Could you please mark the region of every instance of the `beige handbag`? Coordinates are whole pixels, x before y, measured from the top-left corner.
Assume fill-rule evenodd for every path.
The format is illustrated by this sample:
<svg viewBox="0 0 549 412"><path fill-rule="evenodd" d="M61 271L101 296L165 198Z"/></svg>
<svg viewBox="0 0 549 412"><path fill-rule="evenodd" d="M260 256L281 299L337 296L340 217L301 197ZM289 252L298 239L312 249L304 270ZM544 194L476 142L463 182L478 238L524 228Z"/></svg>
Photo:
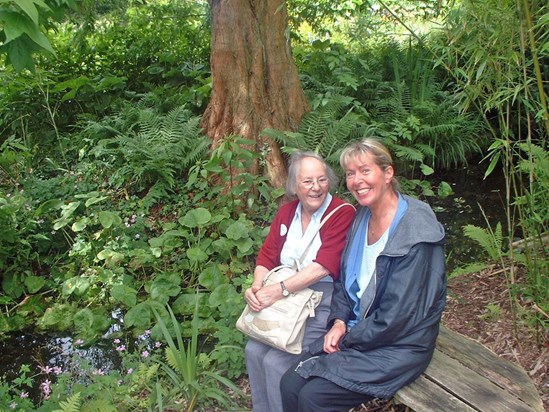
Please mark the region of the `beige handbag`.
<svg viewBox="0 0 549 412"><path fill-rule="evenodd" d="M258 312L253 311L247 304L236 324L237 329L254 339L281 350L294 354L301 354L302 346L307 318L315 316L315 309L320 304L323 292L306 288L299 291L294 292ZM297 273L307 253L312 242L308 246L295 266L282 265L270 270L263 281L263 285L275 284L285 280ZM348 205L354 208L351 204L346 203L339 206L323 219L318 229L341 207Z"/></svg>

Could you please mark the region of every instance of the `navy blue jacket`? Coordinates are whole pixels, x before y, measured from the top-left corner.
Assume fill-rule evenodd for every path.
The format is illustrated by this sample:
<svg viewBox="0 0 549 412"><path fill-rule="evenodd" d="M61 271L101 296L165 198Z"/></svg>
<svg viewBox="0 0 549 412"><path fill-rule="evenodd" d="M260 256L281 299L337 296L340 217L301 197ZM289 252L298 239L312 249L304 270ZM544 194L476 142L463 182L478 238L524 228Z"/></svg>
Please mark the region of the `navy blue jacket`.
<svg viewBox="0 0 549 412"><path fill-rule="evenodd" d="M444 248L444 229L427 203L402 195L408 203L408 209L389 238L384 249L377 259L375 277L361 298L370 300L364 307L369 308L362 319L348 331L341 342L339 352L327 354L322 351L323 337L312 344L309 352L320 354L302 363L296 371L303 377L317 376L322 377L350 390L380 398L390 399L399 389L417 378L427 367L432 357L446 298L446 282ZM346 262L349 246L348 242L342 258L341 278L335 282L329 324L336 319L348 320L354 318L353 305L345 288ZM350 240L354 235L359 219L365 219L370 211L366 208L360 208L349 234Z"/></svg>

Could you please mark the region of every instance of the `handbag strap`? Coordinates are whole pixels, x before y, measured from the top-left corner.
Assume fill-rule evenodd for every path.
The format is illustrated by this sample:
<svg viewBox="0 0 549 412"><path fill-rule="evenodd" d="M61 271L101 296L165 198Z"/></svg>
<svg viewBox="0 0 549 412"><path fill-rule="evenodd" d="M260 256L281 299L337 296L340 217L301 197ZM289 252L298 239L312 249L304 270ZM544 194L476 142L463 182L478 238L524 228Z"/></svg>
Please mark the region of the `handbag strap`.
<svg viewBox="0 0 549 412"><path fill-rule="evenodd" d="M349 206L356 210L354 206L352 204L348 203L343 203L334 209L327 215L323 218L314 235L299 259L299 260L296 261L297 269L298 271L301 270L301 266L305 257L307 254L315 238L324 224L327 222L330 217L334 214L341 208L345 206Z"/></svg>

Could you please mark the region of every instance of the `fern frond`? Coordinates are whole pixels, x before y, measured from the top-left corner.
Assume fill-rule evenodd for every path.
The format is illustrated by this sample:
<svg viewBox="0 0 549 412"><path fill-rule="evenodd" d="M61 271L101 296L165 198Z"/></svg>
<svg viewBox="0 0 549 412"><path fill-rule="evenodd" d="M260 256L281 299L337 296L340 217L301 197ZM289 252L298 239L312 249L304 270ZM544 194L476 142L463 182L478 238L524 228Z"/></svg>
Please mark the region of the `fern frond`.
<svg viewBox="0 0 549 412"><path fill-rule="evenodd" d="M501 246L502 242L501 225L499 222L494 236L489 230L473 225L465 225L463 228L463 232L465 236L471 239L479 244L492 260L498 260L502 257Z"/></svg>
<svg viewBox="0 0 549 412"><path fill-rule="evenodd" d="M81 394L82 393L78 392L73 395L69 397L66 401L62 401L58 404L61 408L54 411L55 412L80 412L80 407L81 403L80 398Z"/></svg>

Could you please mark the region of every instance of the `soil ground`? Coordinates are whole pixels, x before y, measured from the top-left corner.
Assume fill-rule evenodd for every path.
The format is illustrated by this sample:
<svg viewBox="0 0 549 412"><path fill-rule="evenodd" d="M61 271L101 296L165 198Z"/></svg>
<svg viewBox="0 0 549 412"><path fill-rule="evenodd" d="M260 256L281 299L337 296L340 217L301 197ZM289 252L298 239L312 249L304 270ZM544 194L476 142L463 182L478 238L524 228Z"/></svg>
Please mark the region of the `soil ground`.
<svg viewBox="0 0 549 412"><path fill-rule="evenodd" d="M521 366L528 374L536 386L542 398L545 410L549 411L549 334L547 329L538 331L521 321L514 322L506 282L506 273L496 266L477 273L462 276L449 280L447 305L443 317L444 325L481 343L500 356ZM391 401L374 401L354 409L353 412L372 412L376 411L397 412L410 411L407 407L395 404ZM547 316L526 300L521 300L518 312L537 313L541 316ZM249 394L247 381L243 380L240 386Z"/></svg>

